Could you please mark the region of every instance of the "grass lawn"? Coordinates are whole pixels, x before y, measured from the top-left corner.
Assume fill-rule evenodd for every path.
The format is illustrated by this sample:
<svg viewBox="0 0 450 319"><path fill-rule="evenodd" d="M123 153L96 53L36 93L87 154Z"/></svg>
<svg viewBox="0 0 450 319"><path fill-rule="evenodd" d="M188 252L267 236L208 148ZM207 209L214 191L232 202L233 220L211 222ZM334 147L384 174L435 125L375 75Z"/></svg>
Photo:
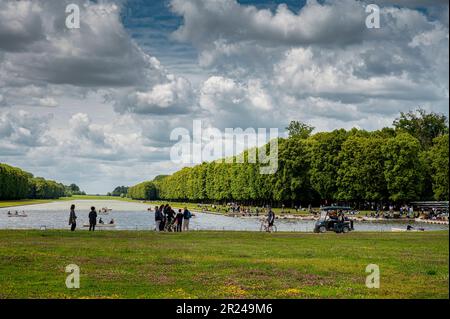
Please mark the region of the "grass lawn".
<svg viewBox="0 0 450 319"><path fill-rule="evenodd" d="M47 203L52 202L57 200L55 200L49 199L51 200L37 199L26 199L22 200L6 200L0 201L0 208L14 207L17 206L31 205L38 204Z"/></svg>
<svg viewBox="0 0 450 319"><path fill-rule="evenodd" d="M129 198L125 198L109 196L97 195L74 195L70 197L63 197L56 199L34 199L12 200L0 200L0 208L5 208L10 207L30 205L47 203L59 201L85 200L116 200L127 201L131 202L136 201Z"/></svg>
<svg viewBox="0 0 450 319"><path fill-rule="evenodd" d="M178 233L158 233L142 231L100 231L93 233L82 231L73 232L63 231L0 230L0 298L273 298L449 298L449 232L400 233L351 233L346 235L301 233L202 232ZM81 289L66 289L65 284L65 266L74 263L81 267ZM381 289L368 289L365 285L365 269L368 264L379 264L381 275Z"/></svg>

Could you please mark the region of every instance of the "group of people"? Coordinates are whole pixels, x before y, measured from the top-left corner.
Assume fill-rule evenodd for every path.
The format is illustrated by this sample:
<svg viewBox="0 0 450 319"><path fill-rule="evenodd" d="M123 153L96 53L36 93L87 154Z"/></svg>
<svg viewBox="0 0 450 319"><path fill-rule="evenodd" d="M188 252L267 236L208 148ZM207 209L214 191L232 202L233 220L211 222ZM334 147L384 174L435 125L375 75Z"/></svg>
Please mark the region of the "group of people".
<svg viewBox="0 0 450 319"><path fill-rule="evenodd" d="M174 231L176 232L189 231L189 222L192 217L192 213L185 207L184 210L178 208L178 212L175 212L169 204L165 204L167 205L155 206L155 231Z"/></svg>
<svg viewBox="0 0 450 319"><path fill-rule="evenodd" d="M97 214L96 209L93 205L88 215L89 223L89 231L95 231L95 228L97 224ZM69 223L71 227L71 231L75 231L77 224L76 222L77 218L75 211L75 205L72 204L70 208ZM99 220L99 224L105 224L101 217ZM111 224L111 225L115 223L114 219L110 219L112 220L108 223Z"/></svg>
<svg viewBox="0 0 450 319"><path fill-rule="evenodd" d="M12 213L10 212L12 211L8 211L7 215L10 216L18 216L22 215L22 216L26 215L25 211L22 211L22 212L20 215L19 212L16 210L14 214Z"/></svg>

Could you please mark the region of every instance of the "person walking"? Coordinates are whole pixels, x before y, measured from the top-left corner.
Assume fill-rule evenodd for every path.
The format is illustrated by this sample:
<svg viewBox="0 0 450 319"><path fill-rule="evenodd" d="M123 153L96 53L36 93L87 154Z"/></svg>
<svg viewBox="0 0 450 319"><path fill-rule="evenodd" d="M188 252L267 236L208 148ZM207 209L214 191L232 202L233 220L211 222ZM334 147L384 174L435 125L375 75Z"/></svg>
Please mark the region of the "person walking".
<svg viewBox="0 0 450 319"><path fill-rule="evenodd" d="M95 209L95 207L91 207L91 210L89 214L89 231L95 231L95 227L97 222L97 213Z"/></svg>
<svg viewBox="0 0 450 319"><path fill-rule="evenodd" d="M158 233L160 231L160 227L162 219L162 212L158 206L155 206L155 229Z"/></svg>
<svg viewBox="0 0 450 319"><path fill-rule="evenodd" d="M75 213L75 205L72 204L70 208L69 225L71 225L71 231L75 231L76 227L76 221L77 217Z"/></svg>
<svg viewBox="0 0 450 319"><path fill-rule="evenodd" d="M268 232L272 232L275 220L275 214L272 209L273 208L269 207L269 211L267 217L267 221L268 225L267 230Z"/></svg>
<svg viewBox="0 0 450 319"><path fill-rule="evenodd" d="M184 209L183 216L183 231L189 231L189 222L192 216L191 212L185 207Z"/></svg>
<svg viewBox="0 0 450 319"><path fill-rule="evenodd" d="M176 215L176 232L182 232L182 226L184 215L181 209L179 209L177 214Z"/></svg>

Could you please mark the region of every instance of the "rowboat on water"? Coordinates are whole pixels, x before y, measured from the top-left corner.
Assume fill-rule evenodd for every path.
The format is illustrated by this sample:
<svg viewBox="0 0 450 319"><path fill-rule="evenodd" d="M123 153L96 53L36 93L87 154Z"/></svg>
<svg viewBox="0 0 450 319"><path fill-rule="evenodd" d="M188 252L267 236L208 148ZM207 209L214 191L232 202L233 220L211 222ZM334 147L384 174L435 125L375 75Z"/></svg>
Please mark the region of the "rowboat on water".
<svg viewBox="0 0 450 319"><path fill-rule="evenodd" d="M112 212L112 209L105 207L104 207L100 209L98 213L101 214L108 214L111 210Z"/></svg>
<svg viewBox="0 0 450 319"><path fill-rule="evenodd" d="M99 228L112 228L116 227L116 224L96 224L96 226L94 227ZM89 228L91 226L88 224L84 224L83 227Z"/></svg>
<svg viewBox="0 0 450 319"><path fill-rule="evenodd" d="M8 217L26 217L29 215L23 214L14 215L16 214L10 214L12 215L8 215Z"/></svg>

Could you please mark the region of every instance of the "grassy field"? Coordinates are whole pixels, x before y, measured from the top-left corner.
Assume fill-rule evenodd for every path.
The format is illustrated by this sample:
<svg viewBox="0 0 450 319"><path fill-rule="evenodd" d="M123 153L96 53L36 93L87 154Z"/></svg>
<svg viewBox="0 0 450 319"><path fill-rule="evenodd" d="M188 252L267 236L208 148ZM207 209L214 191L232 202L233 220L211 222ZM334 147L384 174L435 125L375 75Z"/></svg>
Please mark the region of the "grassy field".
<svg viewBox="0 0 450 319"><path fill-rule="evenodd" d="M29 205L40 204L52 202L57 200L50 200L32 199L26 199L22 200L8 200L0 201L0 208L4 208L11 207Z"/></svg>
<svg viewBox="0 0 450 319"><path fill-rule="evenodd" d="M405 233L351 233L346 235L328 234L221 232L158 233L151 232L101 231L93 233L85 231L18 231L0 230L0 298L348 298L449 298L449 232ZM65 285L65 266L74 263L81 268L81 288L68 290ZM365 267L371 263L379 265L381 274L381 288L369 290L365 285Z"/></svg>
<svg viewBox="0 0 450 319"><path fill-rule="evenodd" d="M70 197L63 197L56 199L34 199L12 200L0 200L0 208L5 208L10 207L30 205L48 203L58 201L62 201L85 200L116 200L127 201L131 202L136 201L129 198L114 197L110 196L98 195L74 195Z"/></svg>

